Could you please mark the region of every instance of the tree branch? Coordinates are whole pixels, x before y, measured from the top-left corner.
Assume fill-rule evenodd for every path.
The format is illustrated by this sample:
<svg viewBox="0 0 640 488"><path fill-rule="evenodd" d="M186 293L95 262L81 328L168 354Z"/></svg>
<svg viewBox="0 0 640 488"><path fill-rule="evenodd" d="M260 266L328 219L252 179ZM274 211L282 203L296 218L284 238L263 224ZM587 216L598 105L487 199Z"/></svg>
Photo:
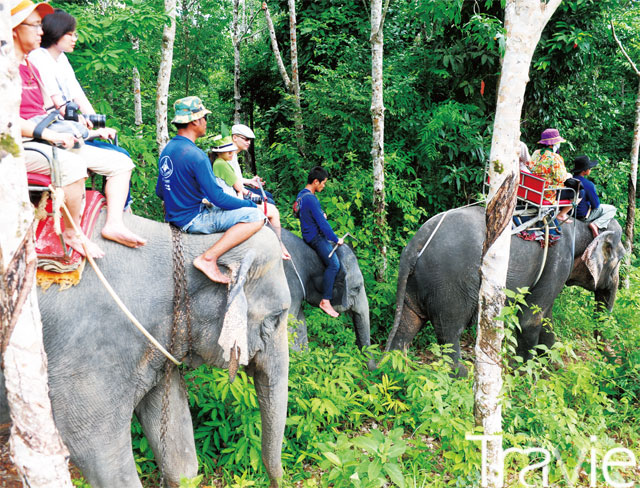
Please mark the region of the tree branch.
<svg viewBox="0 0 640 488"><path fill-rule="evenodd" d="M619 40L616 34L613 19L610 19L610 23L613 37L623 54L630 64L634 71L637 76L640 76L640 72L633 61L631 59L624 48L622 44Z"/></svg>
<svg viewBox="0 0 640 488"><path fill-rule="evenodd" d="M243 33L239 36L239 41L237 42L242 42L247 34L259 10L260 9L256 9L252 15Z"/></svg>
<svg viewBox="0 0 640 488"><path fill-rule="evenodd" d="M375 32L374 34L373 32L370 38L370 42L373 42L374 38L377 38L380 34L383 28L383 27L388 10L390 2L390 0L386 0L381 17L381 19L378 27Z"/></svg>
<svg viewBox="0 0 640 488"><path fill-rule="evenodd" d="M281 57L273 24L266 1L262 2L262 10L264 11L270 36L272 47L280 73L286 88L287 92L291 93L292 89L292 84L285 67Z"/></svg>

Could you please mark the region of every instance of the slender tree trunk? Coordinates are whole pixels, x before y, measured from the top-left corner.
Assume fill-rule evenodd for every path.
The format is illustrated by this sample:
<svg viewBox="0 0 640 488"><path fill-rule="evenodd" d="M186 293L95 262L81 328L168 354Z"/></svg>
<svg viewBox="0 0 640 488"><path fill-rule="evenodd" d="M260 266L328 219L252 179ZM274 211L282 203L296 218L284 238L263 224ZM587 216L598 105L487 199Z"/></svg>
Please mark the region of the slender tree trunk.
<svg viewBox="0 0 640 488"><path fill-rule="evenodd" d="M624 259L626 266L630 266L633 249L636 202L636 191L638 164L638 159L640 143L640 71L629 56L616 35L614 22L611 19L610 23L613 36L619 48L625 57L638 78L638 90L636 100L636 115L634 125L634 133L630 156L631 165L628 186L628 202L626 223L625 230L625 245L626 255ZM624 285L627 290L630 286L629 274L627 273L624 279Z"/></svg>
<svg viewBox="0 0 640 488"><path fill-rule="evenodd" d="M372 62L372 99L370 108L372 120L372 148L371 153L373 165L373 204L376 217L377 236L374 242L381 256L381 262L376 272L376 279L381 282L385 280L387 261L386 236L387 225L386 216L384 155L384 119L383 86L383 46L384 42L383 27L383 0L371 0L371 34L370 38ZM389 6L386 2L384 13Z"/></svg>
<svg viewBox="0 0 640 488"><path fill-rule="evenodd" d="M20 99L20 79L14 52L9 18L10 6L8 0L0 0L0 38L3 48L0 52L0 206L3 210L0 214L0 267L0 349L2 354L4 378L12 421L10 445L13 460L26 485L35 488L64 488L72 486L67 463L68 453L54 425L47 385L47 363L42 338L42 329L35 290L35 271L36 259L33 238L33 208L28 199L24 159L21 148L18 115Z"/></svg>
<svg viewBox="0 0 640 488"><path fill-rule="evenodd" d="M501 351L504 332L504 323L495 320L502 310L505 299L504 291L510 252L510 223L515 203L517 179L517 154L520 135L520 118L531 59L543 28L562 0L550 0L547 4L537 0L507 0L505 9L506 49L502 63L490 157L489 177L491 182L486 213L486 237L483 247L480 273L481 285L479 296L479 317L477 339L475 350L475 414L476 424L481 425L486 436L498 435L502 430L502 420L500 398L502 383ZM503 487L502 456L501 442L494 440L488 443L487 456L488 472L485 487Z"/></svg>
<svg viewBox="0 0 640 488"><path fill-rule="evenodd" d="M239 86L240 74L240 55L239 46L240 42L239 11L239 4L240 0L233 0L233 10L232 33L234 56L234 124L238 124L241 123L241 95Z"/></svg>
<svg viewBox="0 0 640 488"><path fill-rule="evenodd" d="M141 93L141 83L139 71L137 67L133 67L133 78L134 100L134 111L135 115L134 122L138 130L142 124L143 124L142 114ZM139 38L133 38L132 43L132 47L135 52L139 52ZM142 133L138 131L138 137L142 139Z"/></svg>
<svg viewBox="0 0 640 488"><path fill-rule="evenodd" d="M302 113L301 102L299 74L297 50L296 14L295 0L288 0L289 8L290 40L291 62L292 75L291 77L295 108L294 111L294 121L297 134L297 141L300 152L304 157L306 150L306 146Z"/></svg>
<svg viewBox="0 0 640 488"><path fill-rule="evenodd" d="M274 27L266 1L262 3L262 9L265 13L265 17L270 37L272 47L278 68L287 92L292 92L292 83L289 77L282 59L278 45L277 39Z"/></svg>
<svg viewBox="0 0 640 488"><path fill-rule="evenodd" d="M162 39L161 60L157 81L156 112L156 126L157 124L156 139L160 153L169 140L168 131L168 94L171 74L176 25L176 0L165 0L165 13L169 16L170 20L168 24L164 26Z"/></svg>
<svg viewBox="0 0 640 488"><path fill-rule="evenodd" d="M183 51L182 56L186 61L184 93L184 97L189 96L190 92L190 82L191 68L192 64L189 47L190 47L190 27L191 23L189 18L189 14L191 10L191 6L188 0L182 0L182 15L183 37L184 53Z"/></svg>
<svg viewBox="0 0 640 488"><path fill-rule="evenodd" d="M625 232L625 246L626 250L625 265L630 266L633 249L636 202L638 162L640 143L640 76L638 82L638 90L636 100L636 113L634 125L634 133L630 157L631 165L628 186L628 202ZM630 286L629 273L626 273L624 285L628 290Z"/></svg>

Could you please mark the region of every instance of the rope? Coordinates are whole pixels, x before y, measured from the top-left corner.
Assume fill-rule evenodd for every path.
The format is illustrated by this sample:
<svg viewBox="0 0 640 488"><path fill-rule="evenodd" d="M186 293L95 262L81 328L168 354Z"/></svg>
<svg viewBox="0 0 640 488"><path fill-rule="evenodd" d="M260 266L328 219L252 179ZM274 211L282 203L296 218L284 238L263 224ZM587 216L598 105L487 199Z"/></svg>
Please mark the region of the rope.
<svg viewBox="0 0 640 488"><path fill-rule="evenodd" d="M63 201L62 207L73 227L76 233L83 242L83 246L85 253L87 259L96 273L96 274L105 288L119 307L125 314L137 329L167 358L176 365L180 365L182 363L176 359L149 333L128 309L122 301L117 295L100 270L92 257L89 253L85 242L86 236L78 229ZM48 189L53 190L51 186Z"/></svg>
<svg viewBox="0 0 640 488"><path fill-rule="evenodd" d="M307 295L306 297L306 292L303 281L298 271L294 261L293 256L292 257L290 261L293 266L294 270L295 273L299 281L302 288L303 294L303 298L306 302Z"/></svg>
<svg viewBox="0 0 640 488"><path fill-rule="evenodd" d="M424 245L419 253L418 252L417 258L420 258L423 253L435 235L441 224L448 213L454 210L458 210L477 205L484 203L484 201L479 201L460 207L454 209L450 209L446 211L442 214L442 217L436 227L427 241Z"/></svg>
<svg viewBox="0 0 640 488"><path fill-rule="evenodd" d="M35 219L39 221L45 219L48 215L45 209L49 198L49 191L43 191L36 209L35 210Z"/></svg>

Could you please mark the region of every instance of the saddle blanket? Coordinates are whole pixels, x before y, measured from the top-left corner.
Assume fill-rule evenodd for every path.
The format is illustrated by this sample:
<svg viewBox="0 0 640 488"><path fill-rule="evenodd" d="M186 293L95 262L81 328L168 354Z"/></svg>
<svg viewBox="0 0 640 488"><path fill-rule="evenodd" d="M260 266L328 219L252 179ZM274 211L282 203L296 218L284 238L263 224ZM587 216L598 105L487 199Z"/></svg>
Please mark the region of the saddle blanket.
<svg viewBox="0 0 640 488"><path fill-rule="evenodd" d="M54 232L54 220L52 214L52 202L49 198L45 208L47 215L44 219L39 220L36 231L36 252L38 256L38 274L37 278L38 284L46 288L53 283L58 283L70 285L75 284L79 281L84 265L85 258L75 250L67 248L69 253L65 254L60 237ZM81 228L85 235L91 236L100 212L105 203L105 197L97 191L87 190L86 195L85 207L81 220ZM64 220L60 226L64 230Z"/></svg>

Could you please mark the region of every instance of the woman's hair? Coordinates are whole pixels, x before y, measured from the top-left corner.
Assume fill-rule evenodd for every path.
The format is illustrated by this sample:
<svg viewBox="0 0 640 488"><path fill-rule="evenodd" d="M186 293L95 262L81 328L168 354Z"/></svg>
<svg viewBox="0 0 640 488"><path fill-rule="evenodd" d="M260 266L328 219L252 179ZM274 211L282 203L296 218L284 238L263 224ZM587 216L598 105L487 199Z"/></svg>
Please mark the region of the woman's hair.
<svg viewBox="0 0 640 488"><path fill-rule="evenodd" d="M65 34L75 31L76 27L76 21L74 17L61 9L55 9L54 13L45 16L42 21L42 28L44 33L41 42L41 47L46 48L56 44Z"/></svg>
<svg viewBox="0 0 640 488"><path fill-rule="evenodd" d="M525 143L521 141L520 142L520 148L519 159L520 163L526 163L531 161L531 157L527 147Z"/></svg>

